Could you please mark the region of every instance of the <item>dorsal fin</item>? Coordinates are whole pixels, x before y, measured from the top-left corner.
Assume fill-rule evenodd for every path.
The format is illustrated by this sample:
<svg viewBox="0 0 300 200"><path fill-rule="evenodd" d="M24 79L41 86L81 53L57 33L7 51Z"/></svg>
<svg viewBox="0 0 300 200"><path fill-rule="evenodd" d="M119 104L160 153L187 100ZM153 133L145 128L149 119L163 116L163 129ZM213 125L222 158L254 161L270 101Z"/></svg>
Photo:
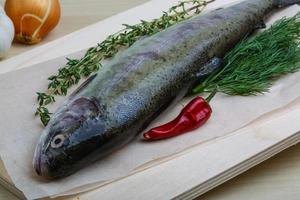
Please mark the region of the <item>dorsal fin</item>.
<svg viewBox="0 0 300 200"><path fill-rule="evenodd" d="M97 75L98 74L95 74L91 76L80 85L69 97L70 98L74 97L76 94L77 94L89 84Z"/></svg>
<svg viewBox="0 0 300 200"><path fill-rule="evenodd" d="M280 8L285 7L290 5L299 4L300 2L300 0L274 0L275 5Z"/></svg>

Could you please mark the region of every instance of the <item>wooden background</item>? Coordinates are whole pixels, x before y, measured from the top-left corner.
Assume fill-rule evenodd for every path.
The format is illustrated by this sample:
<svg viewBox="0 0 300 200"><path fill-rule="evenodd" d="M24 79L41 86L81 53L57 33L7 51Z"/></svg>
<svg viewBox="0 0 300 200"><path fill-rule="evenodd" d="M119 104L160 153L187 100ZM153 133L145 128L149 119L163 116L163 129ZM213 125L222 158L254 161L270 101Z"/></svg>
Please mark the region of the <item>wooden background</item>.
<svg viewBox="0 0 300 200"><path fill-rule="evenodd" d="M265 199L282 200L280 199L296 200L300 199L300 144L299 144L283 152L271 159L228 182L200 197L201 200L254 200L252 199L261 200ZM108 0L61 0L62 12L62 17L59 25L40 45L48 42L91 24L127 9L147 1L148 0L120 0L116 1ZM38 45L32 46L27 46L15 44L9 53L8 57L12 57L23 52L36 47ZM5 199L10 199L15 200L17 198L0 186L0 200ZM4 0L0 0L0 3L3 5Z"/></svg>

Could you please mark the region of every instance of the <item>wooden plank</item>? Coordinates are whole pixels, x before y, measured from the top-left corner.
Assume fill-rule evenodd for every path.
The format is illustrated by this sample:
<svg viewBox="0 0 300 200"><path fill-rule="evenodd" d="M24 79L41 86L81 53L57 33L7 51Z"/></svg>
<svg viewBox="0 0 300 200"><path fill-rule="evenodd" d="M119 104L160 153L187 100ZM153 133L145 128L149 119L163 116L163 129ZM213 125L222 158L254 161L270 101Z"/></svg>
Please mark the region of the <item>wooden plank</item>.
<svg viewBox="0 0 300 200"><path fill-rule="evenodd" d="M2 200L1 195L3 195L8 198L2 198L5 199L14 199L18 197L18 198L23 199L24 197L24 196L21 191L18 190L13 184L9 176L1 159L0 160L0 185L4 187L3 189L1 186L0 191L0 200L1 198ZM5 191L4 188L7 190L9 191ZM11 193L7 192L10 191ZM13 194L15 195L12 195Z"/></svg>
<svg viewBox="0 0 300 200"><path fill-rule="evenodd" d="M197 199L198 200L250 200L257 199L255 200L275 199L273 200L279 199L298 200L300 195L299 186L300 188L300 144L298 144L284 151L270 159L239 176L208 192Z"/></svg>
<svg viewBox="0 0 300 200"><path fill-rule="evenodd" d="M18 200L20 199L11 193L5 188L0 185L0 199L3 200Z"/></svg>

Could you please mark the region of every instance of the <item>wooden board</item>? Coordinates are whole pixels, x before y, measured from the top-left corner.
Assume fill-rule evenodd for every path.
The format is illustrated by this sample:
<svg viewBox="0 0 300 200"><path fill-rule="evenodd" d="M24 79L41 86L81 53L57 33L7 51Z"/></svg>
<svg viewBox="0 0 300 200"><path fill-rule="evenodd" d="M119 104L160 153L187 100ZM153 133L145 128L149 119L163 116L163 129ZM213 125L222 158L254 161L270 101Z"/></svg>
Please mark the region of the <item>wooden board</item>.
<svg viewBox="0 0 300 200"><path fill-rule="evenodd" d="M81 198L86 199L97 199L99 198L98 194L103 194L97 190L96 191L80 195ZM205 188L204 190L202 189L196 188L198 192L191 191L187 190L184 192L188 192L186 194L182 193L185 195L188 195L185 197L191 197L191 193L192 194L193 194L192 196L197 195L202 192L207 190ZM263 159L261 159L261 158L255 161L251 161L251 164L247 165L243 170L244 170L262 160L271 155L267 153L267 154L263 156ZM224 177L224 181L232 176L236 175L233 172L229 171L228 176L229 177ZM0 173L4 175L3 176L4 180L8 180L9 182L9 176L8 178L5 174L5 172L1 171ZM297 141L295 138L297 139L298 135L296 133L292 138L291 140L294 142ZM274 150L278 151L281 150L280 145L278 146L279 145L275 146ZM291 144L293 144L288 141L285 142L287 143L283 146L285 147ZM164 171L159 170L159 174L156 175L160 176L158 175ZM240 173L240 171L232 170L238 173ZM186 181L190 183L193 181L185 180ZM172 174L169 174L171 175L167 177L172 177ZM178 182L180 182L185 179L183 177L183 179ZM168 180L170 181L169 183L170 185L172 180ZM120 184L122 187L122 183L117 183ZM229 139L227 138L223 138L227 140ZM157 179L154 179L154 181L157 181ZM199 162L198 165L201 165ZM173 174L173 176L175 175L177 174ZM129 180L130 182L130 178L129 176ZM74 198L76 197L72 197L70 198ZM150 193L152 192L150 191L149 191ZM127 185L126 181L125 182ZM108 197L110 196L105 196ZM218 178L220 178L219 176ZM144 178L143 180L145 180ZM198 187L200 187L199 185ZM107 195L109 195L108 193ZM148 175L148 172L147 173ZM124 185L124 182L123 183Z"/></svg>
<svg viewBox="0 0 300 200"><path fill-rule="evenodd" d="M246 172L201 196L196 200L254 200L269 200L267 199L280 200L284 199L293 200L299 200L300 193L299 189L300 185L300 144L298 144L282 152L261 164L254 167Z"/></svg>

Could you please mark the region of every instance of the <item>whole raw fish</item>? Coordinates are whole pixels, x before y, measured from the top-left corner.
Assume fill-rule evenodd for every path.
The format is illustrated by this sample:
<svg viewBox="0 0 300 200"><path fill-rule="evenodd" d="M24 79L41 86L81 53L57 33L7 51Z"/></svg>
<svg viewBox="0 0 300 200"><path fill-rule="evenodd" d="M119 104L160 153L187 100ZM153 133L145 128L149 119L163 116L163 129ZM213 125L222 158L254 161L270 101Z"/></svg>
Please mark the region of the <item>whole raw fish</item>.
<svg viewBox="0 0 300 200"><path fill-rule="evenodd" d="M129 142L172 102L177 101L184 97L188 90L202 77L219 68L221 64L221 57L243 38L252 33L256 29L264 26L263 19L272 9L300 2L297 0L248 0L227 8L217 10L206 15L198 16L171 27L150 37L142 39L129 48L118 54L113 60L87 81L74 93L66 101L55 113L44 131L37 145L33 162L34 167L38 175L50 178L57 178L67 176L121 147Z"/></svg>

